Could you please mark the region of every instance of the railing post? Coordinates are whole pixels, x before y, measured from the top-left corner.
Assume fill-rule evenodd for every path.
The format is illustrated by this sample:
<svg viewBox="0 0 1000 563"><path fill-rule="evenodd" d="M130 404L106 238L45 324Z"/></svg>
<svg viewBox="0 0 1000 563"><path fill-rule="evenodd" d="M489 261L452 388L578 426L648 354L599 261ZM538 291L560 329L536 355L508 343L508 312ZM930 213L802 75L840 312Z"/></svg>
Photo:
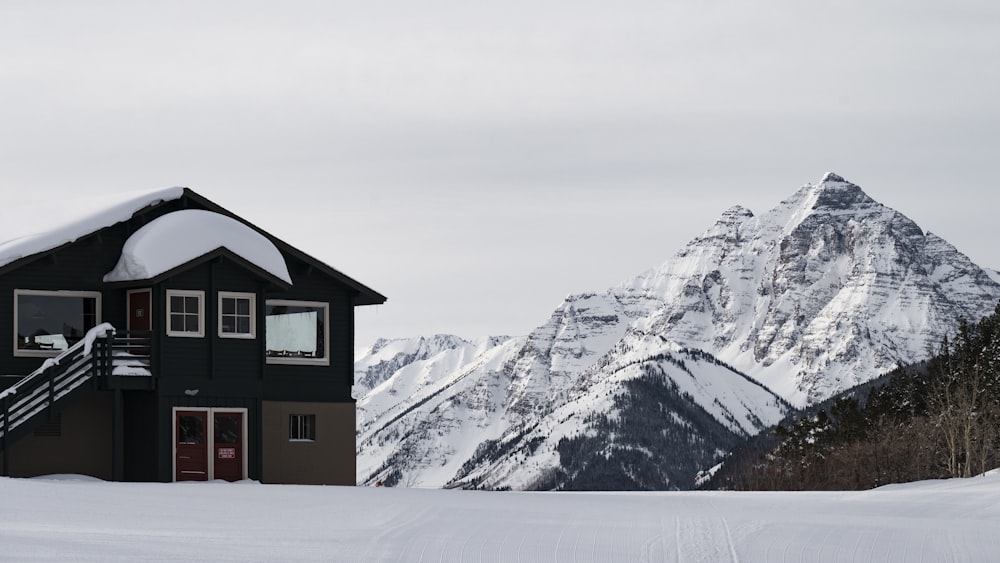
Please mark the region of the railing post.
<svg viewBox="0 0 1000 563"><path fill-rule="evenodd" d="M113 348L116 332L112 329L106 335L104 342L104 348L101 352L104 371L108 380L108 385L113 394L112 431L112 457L111 461L112 467L112 481L124 481L123 468L123 398L120 383L113 373Z"/></svg>
<svg viewBox="0 0 1000 563"><path fill-rule="evenodd" d="M110 329L106 335L105 347L103 351L104 361L104 367L110 379L113 375L113 353L114 341L116 337L116 333L115 329Z"/></svg>
<svg viewBox="0 0 1000 563"><path fill-rule="evenodd" d="M95 345L97 348L93 354L92 352L90 362L91 364L92 384L95 389L104 389L104 382L102 379L101 359L100 361L101 354L97 353L96 352L102 344L99 338L95 341Z"/></svg>
<svg viewBox="0 0 1000 563"><path fill-rule="evenodd" d="M57 367L56 365L52 365L42 372L47 377L49 394L47 409L49 420L52 420L54 404L55 402L55 375L53 372Z"/></svg>
<svg viewBox="0 0 1000 563"><path fill-rule="evenodd" d="M2 442L2 452L3 456L2 469L2 474L5 478L9 476L9 450L8 446L9 424L9 405L10 407L9 395L4 395L0 401L2 401L3 413L3 423L2 427L3 431Z"/></svg>

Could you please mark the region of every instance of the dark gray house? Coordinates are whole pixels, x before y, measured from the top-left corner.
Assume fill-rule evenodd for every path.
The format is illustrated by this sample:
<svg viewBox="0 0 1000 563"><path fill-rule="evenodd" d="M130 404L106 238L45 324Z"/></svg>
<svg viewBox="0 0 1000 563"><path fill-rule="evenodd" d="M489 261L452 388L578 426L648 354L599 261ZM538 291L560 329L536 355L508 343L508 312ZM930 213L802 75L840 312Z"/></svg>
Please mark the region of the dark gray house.
<svg viewBox="0 0 1000 563"><path fill-rule="evenodd" d="M152 481L257 479L267 483L355 484L355 404L352 398L354 306L382 304L387 298L184 187L84 201L68 214L46 213L34 225L21 219L0 224L0 464L3 476L78 473L111 480Z"/></svg>

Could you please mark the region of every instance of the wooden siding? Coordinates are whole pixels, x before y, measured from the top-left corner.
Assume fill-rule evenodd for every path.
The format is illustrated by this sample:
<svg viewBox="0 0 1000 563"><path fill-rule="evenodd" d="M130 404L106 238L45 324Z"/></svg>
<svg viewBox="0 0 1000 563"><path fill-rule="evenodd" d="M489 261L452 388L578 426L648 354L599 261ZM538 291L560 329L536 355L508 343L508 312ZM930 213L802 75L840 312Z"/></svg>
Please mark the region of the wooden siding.
<svg viewBox="0 0 1000 563"><path fill-rule="evenodd" d="M140 392L123 392L123 431L124 453L124 480L129 481L159 481L157 472L159 460L162 456L158 434L158 404L156 392L150 391Z"/></svg>
<svg viewBox="0 0 1000 563"><path fill-rule="evenodd" d="M353 383L354 308L352 292L342 286L331 284L326 276L302 263L295 263L290 260L288 265L294 286L288 291L267 293L267 299L321 301L329 304L329 324L328 329L330 333L329 366L267 364L264 392L264 399L278 401L316 401L351 402L351 387Z"/></svg>
<svg viewBox="0 0 1000 563"><path fill-rule="evenodd" d="M99 238L94 236L87 237L72 246L51 254L0 277L0 357L2 373L10 375L26 375L39 366L45 358L14 356L14 340L16 332L14 313L14 289L92 291L102 293L101 321L124 323L124 303L118 303L117 291L106 288L102 281L103 275L114 266L124 239L111 233Z"/></svg>
<svg viewBox="0 0 1000 563"><path fill-rule="evenodd" d="M260 281L246 275L245 271L226 260L221 259L197 267L162 282L154 288L154 320L159 344L156 362L159 369L160 385L167 393L203 383L207 380L218 380L218 384L229 386L236 395L259 396L262 376L263 334L261 318L257 318L255 338L224 338L219 336L218 322L219 292L255 293L258 302L262 301ZM204 337L179 337L165 335L168 322L166 294L170 290L204 290Z"/></svg>
<svg viewBox="0 0 1000 563"><path fill-rule="evenodd" d="M107 286L103 281L103 276L114 268L120 256L122 247L130 235L156 217L186 207L190 202L180 200L167 203L134 217L131 221L117 224L81 238L69 245L12 263L0 269L0 369L0 373L7 375L26 375L42 363L43 358L27 357L14 357L14 289L49 290L97 291L102 293L101 320L122 329L126 328L125 293L123 289Z"/></svg>

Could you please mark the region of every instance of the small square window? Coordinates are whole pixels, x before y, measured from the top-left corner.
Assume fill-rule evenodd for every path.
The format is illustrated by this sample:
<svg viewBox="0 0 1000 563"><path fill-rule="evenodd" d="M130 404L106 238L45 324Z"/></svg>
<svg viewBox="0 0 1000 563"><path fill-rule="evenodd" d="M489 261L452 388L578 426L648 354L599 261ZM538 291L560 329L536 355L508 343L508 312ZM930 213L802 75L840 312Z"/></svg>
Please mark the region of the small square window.
<svg viewBox="0 0 1000 563"><path fill-rule="evenodd" d="M204 291L167 290L167 304L168 308L167 315L168 323L167 332L168 336L193 337L204 337L204 307L203 303Z"/></svg>
<svg viewBox="0 0 1000 563"><path fill-rule="evenodd" d="M315 441L315 414L290 414L289 435L289 441Z"/></svg>
<svg viewBox="0 0 1000 563"><path fill-rule="evenodd" d="M219 336L225 338L255 338L255 331L256 295L252 293L219 292Z"/></svg>

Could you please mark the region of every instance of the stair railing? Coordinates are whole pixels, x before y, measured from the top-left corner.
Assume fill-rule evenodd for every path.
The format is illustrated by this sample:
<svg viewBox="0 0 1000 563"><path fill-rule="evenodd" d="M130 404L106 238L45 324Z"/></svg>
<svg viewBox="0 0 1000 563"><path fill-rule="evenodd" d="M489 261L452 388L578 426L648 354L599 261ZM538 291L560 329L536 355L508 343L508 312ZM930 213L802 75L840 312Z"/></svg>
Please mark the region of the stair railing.
<svg viewBox="0 0 1000 563"><path fill-rule="evenodd" d="M98 373L108 373L106 364L102 366L99 358L95 358L95 343L100 339L114 338L115 330L112 325L105 323L90 330L84 338L54 358L49 358L36 370L11 387L0 392L0 437L6 450L9 434L19 426L42 413L63 397L80 387Z"/></svg>

